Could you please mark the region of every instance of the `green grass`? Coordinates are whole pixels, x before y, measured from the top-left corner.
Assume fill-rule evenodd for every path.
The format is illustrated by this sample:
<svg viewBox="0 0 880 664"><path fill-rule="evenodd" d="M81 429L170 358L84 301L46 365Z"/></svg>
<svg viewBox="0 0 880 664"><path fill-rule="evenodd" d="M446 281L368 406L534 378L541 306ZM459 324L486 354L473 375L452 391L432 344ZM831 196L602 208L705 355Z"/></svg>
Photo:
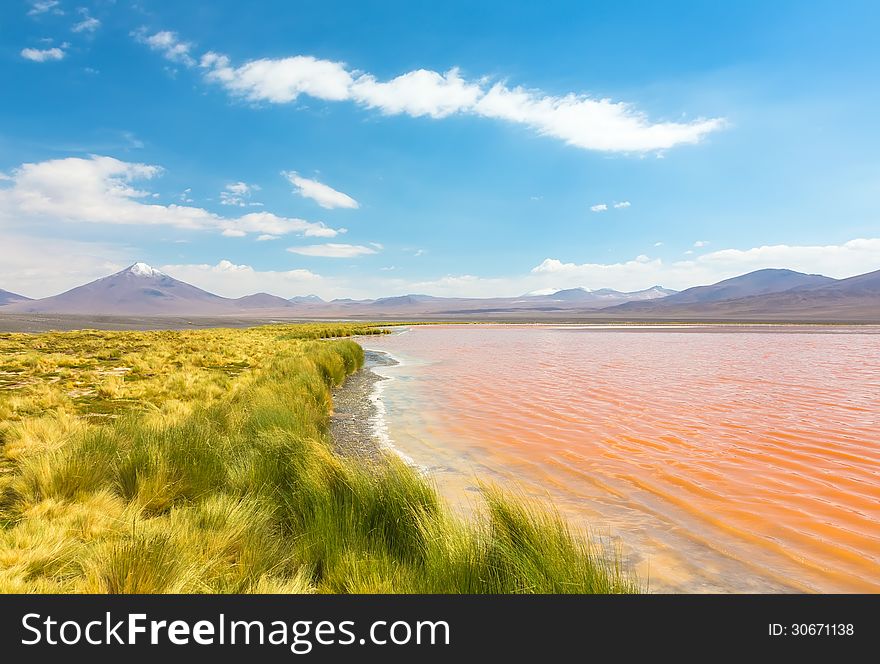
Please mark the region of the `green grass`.
<svg viewBox="0 0 880 664"><path fill-rule="evenodd" d="M583 593L637 592L637 585L553 513L486 487L484 509L472 520L452 515L430 483L394 457L381 464L365 464L333 454L328 434L332 389L363 364L363 350L345 335L381 332L372 326L305 325L251 329L147 333L57 333L33 336L3 335L0 339L4 369L24 379L0 393L0 436L0 592L214 593L271 592ZM72 389L96 395L94 400L68 396ZM64 377L49 383L40 376L61 371ZM93 416L98 405L108 413L98 422Z"/></svg>

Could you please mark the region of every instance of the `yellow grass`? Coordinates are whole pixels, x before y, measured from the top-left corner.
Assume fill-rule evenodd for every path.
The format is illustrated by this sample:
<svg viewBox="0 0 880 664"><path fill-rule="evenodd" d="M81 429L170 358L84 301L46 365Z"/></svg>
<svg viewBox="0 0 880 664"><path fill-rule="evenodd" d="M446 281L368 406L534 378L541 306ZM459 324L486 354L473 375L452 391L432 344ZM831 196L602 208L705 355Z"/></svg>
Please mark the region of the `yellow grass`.
<svg viewBox="0 0 880 664"><path fill-rule="evenodd" d="M0 592L99 592L103 593L214 592L626 592L636 588L612 561L605 561L551 513L531 510L496 492L488 492L485 516L472 524L451 516L430 484L395 460L369 468L333 454L328 435L332 388L363 363L363 350L344 336L382 332L370 325L298 325L171 332L78 332L0 335Z"/></svg>

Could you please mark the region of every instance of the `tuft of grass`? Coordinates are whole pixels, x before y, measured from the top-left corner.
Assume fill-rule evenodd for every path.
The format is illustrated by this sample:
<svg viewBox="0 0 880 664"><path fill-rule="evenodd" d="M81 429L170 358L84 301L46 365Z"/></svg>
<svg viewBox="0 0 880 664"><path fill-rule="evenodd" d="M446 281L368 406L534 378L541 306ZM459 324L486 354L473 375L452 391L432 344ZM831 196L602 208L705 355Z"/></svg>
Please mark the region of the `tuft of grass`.
<svg viewBox="0 0 880 664"><path fill-rule="evenodd" d="M363 350L345 335L381 333L369 325L301 325L234 330L167 332L81 332L40 335L0 335L0 370L16 377L15 388L0 391L0 592L211 593L284 592L381 592L488 593L635 592L638 586L552 512L494 488L485 488L483 510L471 521L452 515L430 482L395 458L369 466L333 454L328 435L332 388L363 365ZM107 412L96 419L96 402Z"/></svg>

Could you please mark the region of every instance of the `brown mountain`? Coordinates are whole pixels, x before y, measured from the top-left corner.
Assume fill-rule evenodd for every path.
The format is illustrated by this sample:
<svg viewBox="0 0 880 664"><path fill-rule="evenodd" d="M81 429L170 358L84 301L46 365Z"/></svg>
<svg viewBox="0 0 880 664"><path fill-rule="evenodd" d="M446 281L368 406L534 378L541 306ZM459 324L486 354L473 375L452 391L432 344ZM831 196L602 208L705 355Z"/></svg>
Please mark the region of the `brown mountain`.
<svg viewBox="0 0 880 664"><path fill-rule="evenodd" d="M32 299L25 296L20 295L6 290L0 289L0 306L20 302L24 302L29 301Z"/></svg>
<svg viewBox="0 0 880 664"><path fill-rule="evenodd" d="M624 303L617 310L632 312L654 312L663 309L668 310L680 305L699 304L718 302L797 289L807 289L835 283L834 279L821 275L807 274L785 269L762 269L708 285L693 287L668 296L659 301Z"/></svg>
<svg viewBox="0 0 880 664"><path fill-rule="evenodd" d="M148 315L169 315L188 316L211 315L237 312L236 301L221 297L175 279L143 263L136 263L122 271L75 288L55 296L3 306L3 311L26 313L45 313L143 316Z"/></svg>
<svg viewBox="0 0 880 664"><path fill-rule="evenodd" d="M797 278L789 277L784 279L799 284L785 290L714 300L676 302L673 298L688 294L688 290L655 303L630 303L601 310L604 314L617 318L712 320L760 320L880 322L880 270L873 272L840 280L835 280L817 275L801 275ZM820 277L817 279L804 279L804 277Z"/></svg>

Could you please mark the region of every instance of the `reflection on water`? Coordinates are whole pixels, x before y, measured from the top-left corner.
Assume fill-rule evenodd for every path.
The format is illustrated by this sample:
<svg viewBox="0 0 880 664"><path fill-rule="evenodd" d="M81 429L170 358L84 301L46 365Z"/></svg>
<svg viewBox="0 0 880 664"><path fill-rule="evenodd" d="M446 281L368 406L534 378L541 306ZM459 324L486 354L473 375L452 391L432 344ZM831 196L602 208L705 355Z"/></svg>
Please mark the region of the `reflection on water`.
<svg viewBox="0 0 880 664"><path fill-rule="evenodd" d="M402 333L362 341L369 348L389 352L403 363L376 371L395 379L381 382L388 427L395 445L418 464L430 469L442 491L454 502L473 502L474 477L515 484L530 494L551 499L564 515L620 542L626 559L656 591L880 591L880 333L871 329L748 328L610 329L597 327L453 325L408 328Z"/></svg>

